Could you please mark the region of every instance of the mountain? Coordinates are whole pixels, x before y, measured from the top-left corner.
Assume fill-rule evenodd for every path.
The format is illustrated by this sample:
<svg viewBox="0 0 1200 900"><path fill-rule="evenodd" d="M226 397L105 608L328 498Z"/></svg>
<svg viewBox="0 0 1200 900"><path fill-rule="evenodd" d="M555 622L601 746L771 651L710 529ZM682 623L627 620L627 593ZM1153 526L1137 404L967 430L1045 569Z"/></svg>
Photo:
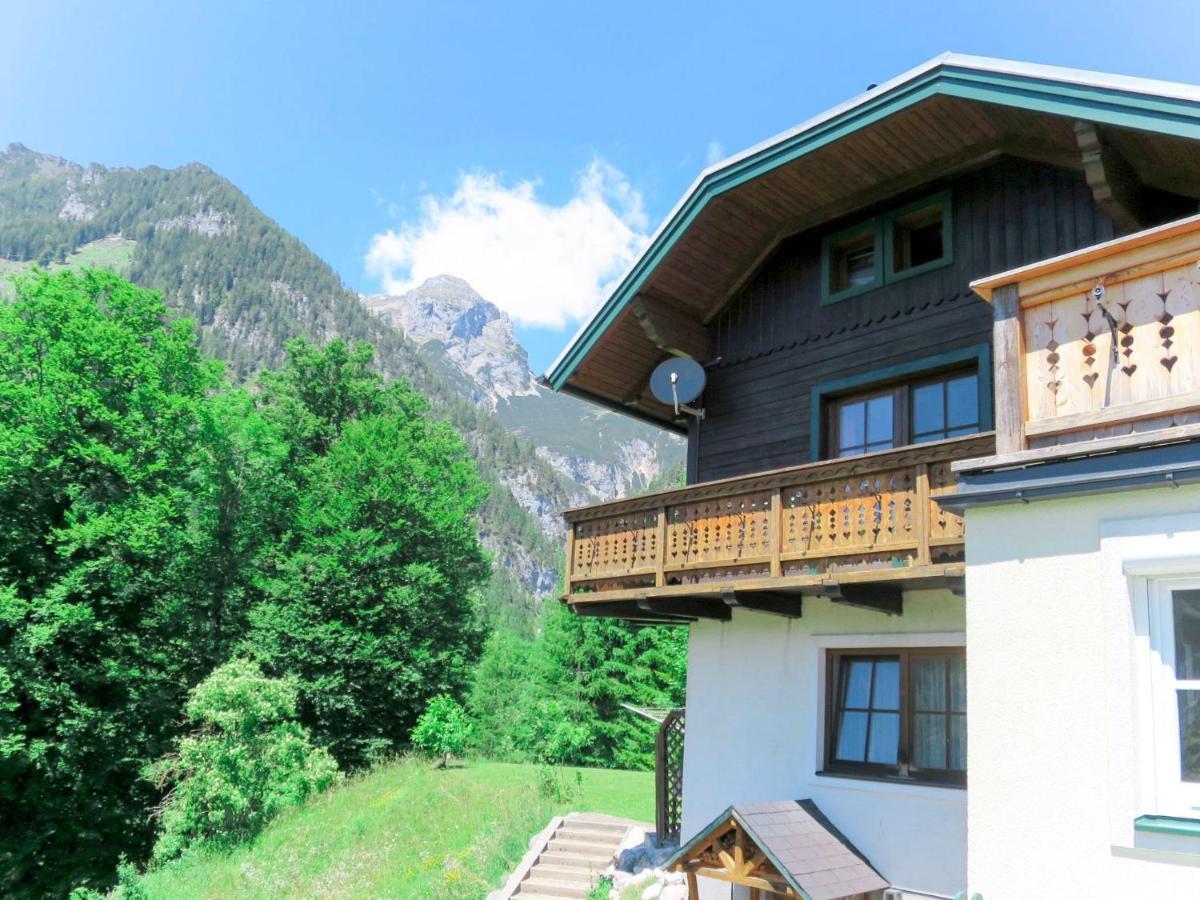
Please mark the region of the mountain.
<svg viewBox="0 0 1200 900"><path fill-rule="evenodd" d="M479 295L466 281L448 274L432 278L405 294L364 297L366 307L399 330L418 347L428 364L443 370L465 396L494 413L508 430L534 445L540 458L578 486L577 502L593 502L642 491L663 474L684 465L684 443L677 437L632 419L541 387L530 369L526 350L516 341L512 321L493 304Z"/></svg>
<svg viewBox="0 0 1200 900"><path fill-rule="evenodd" d="M524 375L513 381L531 393L479 394L479 383L494 376L505 383L517 360L528 374L524 354L489 309L462 327L478 337L467 340L467 347L495 346L473 354L497 368L486 373L435 349L413 329L414 340L367 307L318 256L253 205L235 186L204 165L190 164L175 169L84 166L13 144L0 154L0 275L37 264L47 267L91 265L114 269L139 284L162 291L168 307L195 320L203 349L226 362L232 377L243 380L283 359L285 341L302 335L320 343L335 337L374 344L378 369L388 377L404 377L429 398L435 414L451 421L464 438L492 491L481 512L480 537L497 562L486 600L492 612L528 625L536 600L555 590L561 558L559 509L614 484L637 485L642 475L615 472L612 461L551 447L533 425L513 417L514 401L533 402L543 395ZM591 488L581 488L579 479L591 464L601 478ZM571 437L586 447L587 433ZM564 467L556 452L573 461Z"/></svg>

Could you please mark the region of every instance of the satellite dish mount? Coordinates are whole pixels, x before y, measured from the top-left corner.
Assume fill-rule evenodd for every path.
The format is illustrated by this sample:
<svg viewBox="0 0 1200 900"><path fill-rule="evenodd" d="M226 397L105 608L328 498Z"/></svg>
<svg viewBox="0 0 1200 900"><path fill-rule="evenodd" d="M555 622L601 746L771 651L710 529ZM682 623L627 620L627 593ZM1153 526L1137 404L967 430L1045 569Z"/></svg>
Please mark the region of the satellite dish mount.
<svg viewBox="0 0 1200 900"><path fill-rule="evenodd" d="M665 404L672 406L676 415L685 413L703 421L705 416L704 409L688 405L701 394L706 383L706 373L700 364L689 358L672 358L663 362L656 367L650 378L650 389L656 399Z"/></svg>

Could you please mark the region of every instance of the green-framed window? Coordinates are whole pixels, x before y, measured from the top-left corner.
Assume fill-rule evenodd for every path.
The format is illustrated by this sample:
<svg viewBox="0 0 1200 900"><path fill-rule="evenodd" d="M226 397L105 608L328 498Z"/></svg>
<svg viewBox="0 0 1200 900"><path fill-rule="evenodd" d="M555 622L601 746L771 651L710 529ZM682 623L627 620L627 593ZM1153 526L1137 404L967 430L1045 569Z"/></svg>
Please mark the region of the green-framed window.
<svg viewBox="0 0 1200 900"><path fill-rule="evenodd" d="M993 423L991 346L979 344L845 377L814 386L811 396L811 460L844 457L989 431Z"/></svg>
<svg viewBox="0 0 1200 900"><path fill-rule="evenodd" d="M884 259L882 220L876 217L826 236L822 242L822 303L831 303L853 297L878 287L883 283Z"/></svg>
<svg viewBox="0 0 1200 900"><path fill-rule="evenodd" d="M952 195L948 189L827 235L821 243L821 303L830 304L854 297L884 285L951 264L953 259Z"/></svg>
<svg viewBox="0 0 1200 900"><path fill-rule="evenodd" d="M950 191L944 191L887 213L883 218L885 282L895 281L951 264L953 260L952 206Z"/></svg>

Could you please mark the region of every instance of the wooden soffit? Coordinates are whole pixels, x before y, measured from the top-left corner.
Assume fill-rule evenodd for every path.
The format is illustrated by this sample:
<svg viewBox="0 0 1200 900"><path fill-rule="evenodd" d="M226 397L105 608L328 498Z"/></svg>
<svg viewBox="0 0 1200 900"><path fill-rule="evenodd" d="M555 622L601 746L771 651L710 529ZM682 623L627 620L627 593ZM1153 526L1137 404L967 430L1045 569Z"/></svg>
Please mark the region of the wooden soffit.
<svg viewBox="0 0 1200 900"><path fill-rule="evenodd" d="M544 377L544 383L683 431L684 422L648 394L648 375L655 365L674 354L709 362L706 325L783 239L886 199L969 170L1006 154L1086 172L1096 194L1120 214L1136 215L1139 190L1169 190L1200 198L1200 170L1194 164L1200 133L1200 88L946 55L706 171L661 226L643 256Z"/></svg>

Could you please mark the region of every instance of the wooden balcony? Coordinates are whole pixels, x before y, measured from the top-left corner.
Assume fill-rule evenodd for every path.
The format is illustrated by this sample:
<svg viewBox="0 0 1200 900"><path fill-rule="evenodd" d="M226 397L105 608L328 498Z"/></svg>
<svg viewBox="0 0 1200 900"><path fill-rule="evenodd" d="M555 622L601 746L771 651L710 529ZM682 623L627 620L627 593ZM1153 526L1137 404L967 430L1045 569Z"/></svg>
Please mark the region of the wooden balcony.
<svg viewBox="0 0 1200 900"><path fill-rule="evenodd" d="M798 466L569 510L564 514L568 527L566 599L577 613L649 620L705 617L728 618L733 605L791 616L800 615L803 594L821 594L837 601L900 614L904 588L947 586L961 591L964 547L963 519L941 509L935 498L955 489L951 463L994 453L994 437L989 433L854 457Z"/></svg>
<svg viewBox="0 0 1200 900"><path fill-rule="evenodd" d="M972 288L993 304L997 456L955 466L960 471L1030 463L1073 454L1092 453L1200 437L1200 215L1185 219L974 282Z"/></svg>

